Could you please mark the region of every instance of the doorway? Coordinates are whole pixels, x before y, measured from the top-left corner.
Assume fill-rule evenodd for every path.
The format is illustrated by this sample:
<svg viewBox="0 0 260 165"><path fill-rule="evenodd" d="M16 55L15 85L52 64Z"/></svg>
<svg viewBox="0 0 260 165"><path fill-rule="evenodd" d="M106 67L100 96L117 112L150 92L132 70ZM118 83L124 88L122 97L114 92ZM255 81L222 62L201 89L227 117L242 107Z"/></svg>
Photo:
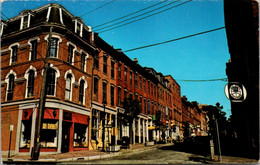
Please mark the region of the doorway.
<svg viewBox="0 0 260 165"><path fill-rule="evenodd" d="M61 151L62 153L69 152L70 140L70 130L72 123L68 122L64 122L63 120L62 127L62 140Z"/></svg>

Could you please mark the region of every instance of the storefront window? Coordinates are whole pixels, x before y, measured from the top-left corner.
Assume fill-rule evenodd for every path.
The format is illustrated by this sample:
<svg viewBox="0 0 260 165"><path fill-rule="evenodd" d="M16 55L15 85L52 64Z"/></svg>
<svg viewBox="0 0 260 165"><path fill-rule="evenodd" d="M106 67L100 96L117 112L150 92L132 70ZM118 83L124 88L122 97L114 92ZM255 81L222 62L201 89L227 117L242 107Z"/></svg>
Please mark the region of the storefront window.
<svg viewBox="0 0 260 165"><path fill-rule="evenodd" d="M87 135L88 133L87 126L88 125L76 123L74 125L74 141L73 146L76 147L88 147L87 138L88 140Z"/></svg>
<svg viewBox="0 0 260 165"><path fill-rule="evenodd" d="M53 147L57 147L58 133L58 122L59 121L50 119L47 119L43 120L43 121L41 133L41 136L40 141L41 147L46 148Z"/></svg>
<svg viewBox="0 0 260 165"><path fill-rule="evenodd" d="M23 120L22 122L21 129L20 144L20 148L30 148L31 134L31 128L32 120Z"/></svg>

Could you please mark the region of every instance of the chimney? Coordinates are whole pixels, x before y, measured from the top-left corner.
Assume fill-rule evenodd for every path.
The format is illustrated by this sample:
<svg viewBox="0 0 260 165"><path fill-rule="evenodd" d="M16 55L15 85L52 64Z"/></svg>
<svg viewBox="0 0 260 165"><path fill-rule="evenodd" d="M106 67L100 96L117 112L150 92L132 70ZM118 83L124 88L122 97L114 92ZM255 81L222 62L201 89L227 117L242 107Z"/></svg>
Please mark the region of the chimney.
<svg viewBox="0 0 260 165"><path fill-rule="evenodd" d="M138 64L138 59L136 58L135 57L133 61L137 64Z"/></svg>

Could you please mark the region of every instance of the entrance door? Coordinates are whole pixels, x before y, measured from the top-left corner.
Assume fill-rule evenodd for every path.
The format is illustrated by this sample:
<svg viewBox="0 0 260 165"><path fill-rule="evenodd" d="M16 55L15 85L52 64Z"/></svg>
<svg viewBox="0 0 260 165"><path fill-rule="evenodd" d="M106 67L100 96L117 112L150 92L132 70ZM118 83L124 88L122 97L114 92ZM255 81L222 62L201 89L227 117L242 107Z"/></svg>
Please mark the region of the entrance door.
<svg viewBox="0 0 260 165"><path fill-rule="evenodd" d="M69 148L70 144L69 141L70 143L70 131L71 123L67 122L63 122L62 125L62 141L61 152L69 152Z"/></svg>

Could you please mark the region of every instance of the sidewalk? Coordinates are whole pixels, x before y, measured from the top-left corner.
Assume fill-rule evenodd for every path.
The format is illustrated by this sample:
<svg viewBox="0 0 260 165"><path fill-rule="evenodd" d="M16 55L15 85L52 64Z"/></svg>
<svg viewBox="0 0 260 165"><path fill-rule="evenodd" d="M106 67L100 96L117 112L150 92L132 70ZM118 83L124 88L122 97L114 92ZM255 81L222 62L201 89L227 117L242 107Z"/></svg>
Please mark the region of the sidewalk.
<svg viewBox="0 0 260 165"><path fill-rule="evenodd" d="M118 152L103 152L99 150L91 150L77 151L65 153L51 154L44 154L40 155L39 160L36 161L42 162L61 162L65 161L82 160L91 160L98 159L107 158L119 155L126 152L140 152L149 150L154 149L157 147L168 145L173 145L173 143L169 143L171 144L159 144L152 146L145 146L144 144L140 144L130 145L130 149L122 149ZM6 155L2 157L2 159L4 162L9 160L14 161L25 161L23 162L30 161L34 161L36 160L29 160L32 158L28 155L15 155L10 157L12 158L8 158Z"/></svg>

